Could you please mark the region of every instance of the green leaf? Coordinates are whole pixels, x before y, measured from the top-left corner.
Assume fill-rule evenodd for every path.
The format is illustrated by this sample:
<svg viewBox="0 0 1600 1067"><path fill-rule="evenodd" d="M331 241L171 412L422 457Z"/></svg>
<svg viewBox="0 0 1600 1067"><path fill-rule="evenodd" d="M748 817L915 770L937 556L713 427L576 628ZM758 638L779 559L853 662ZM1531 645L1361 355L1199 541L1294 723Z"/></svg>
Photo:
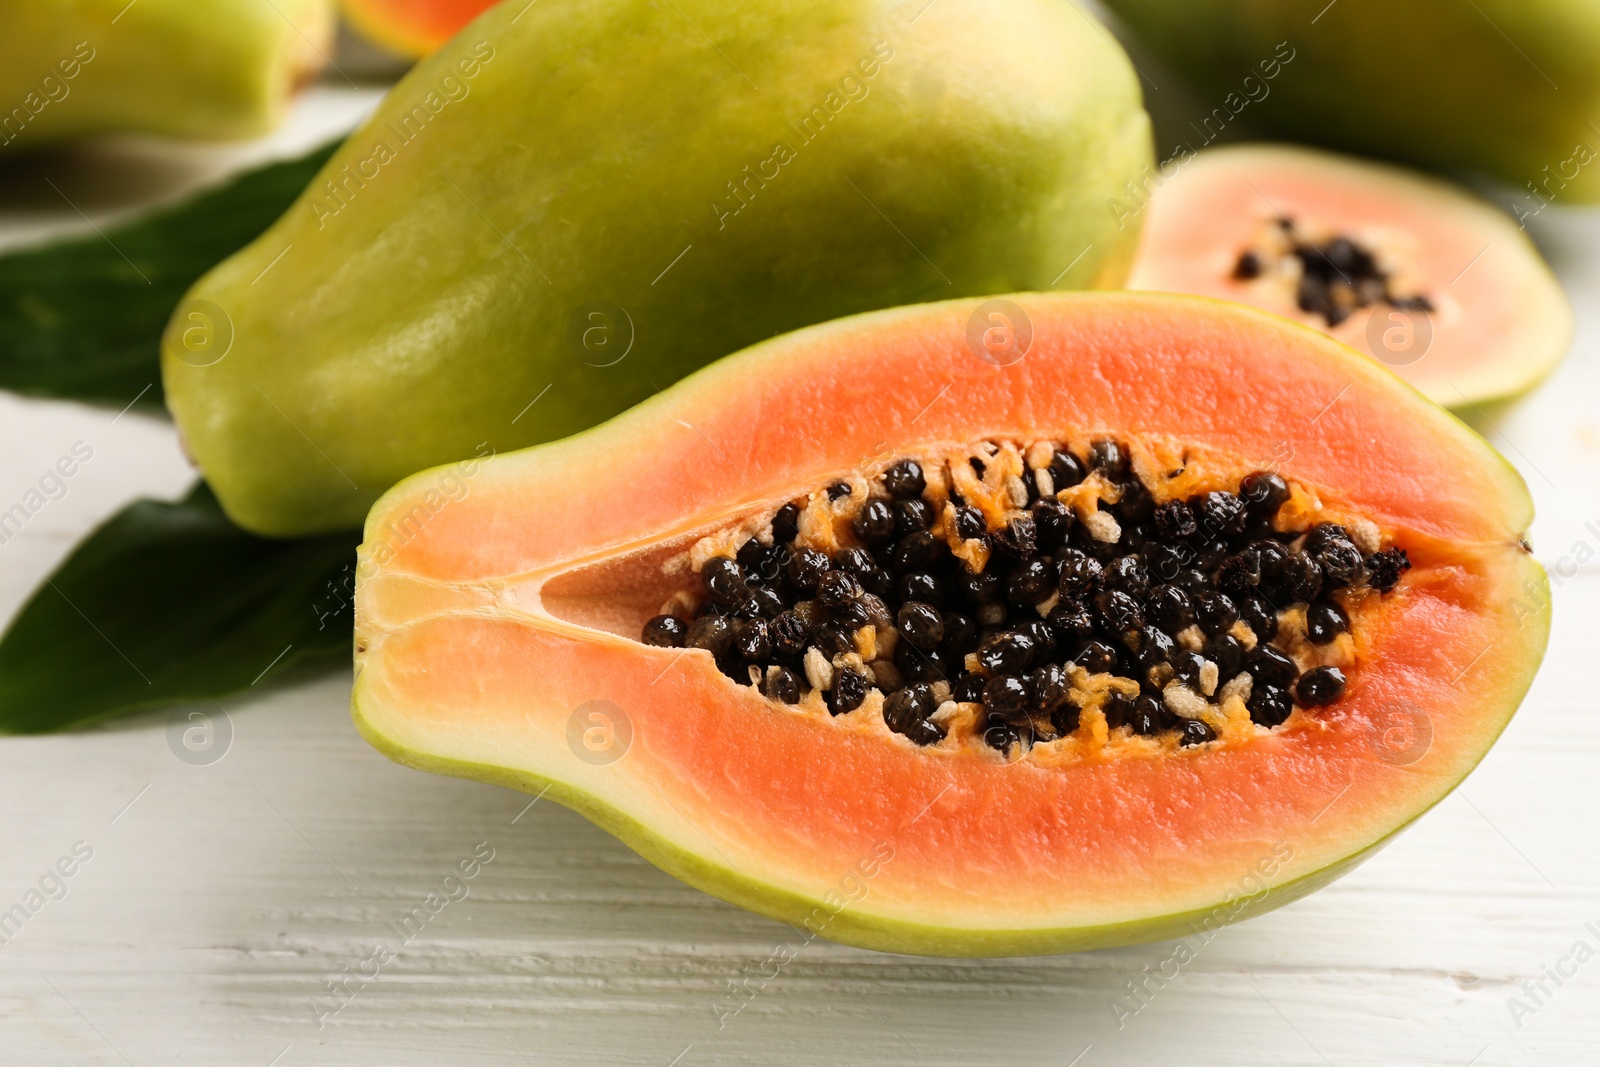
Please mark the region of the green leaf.
<svg viewBox="0 0 1600 1067"><path fill-rule="evenodd" d="M0 256L0 388L36 396L81 400L123 406L137 398L141 408L163 406L158 347L166 322L185 292L204 272L254 239L285 212L338 145L333 143L295 159L249 171L225 185L115 228Z"/></svg>
<svg viewBox="0 0 1600 1067"><path fill-rule="evenodd" d="M352 598L357 531L295 541L265 540L239 529L225 517L208 486L201 482L179 503L137 500L91 534L33 595L0 640L0 732L37 733L63 729L152 706L214 698L245 690L307 655L348 664L352 638Z"/></svg>

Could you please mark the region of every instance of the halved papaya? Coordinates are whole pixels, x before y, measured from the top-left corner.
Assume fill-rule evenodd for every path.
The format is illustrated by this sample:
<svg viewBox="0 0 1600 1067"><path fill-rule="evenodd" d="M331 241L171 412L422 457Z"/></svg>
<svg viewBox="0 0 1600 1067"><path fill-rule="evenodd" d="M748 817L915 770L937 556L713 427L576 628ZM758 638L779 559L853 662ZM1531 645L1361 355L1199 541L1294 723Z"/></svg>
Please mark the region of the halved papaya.
<svg viewBox="0 0 1600 1067"><path fill-rule="evenodd" d="M419 58L436 50L481 13L494 5L499 0L341 0L341 7L346 18L364 37L400 55Z"/></svg>
<svg viewBox="0 0 1600 1067"><path fill-rule="evenodd" d="M1150 185L1142 242L1129 288L1194 293L1247 303L1315 327L1372 356L1446 407L1460 407L1520 394L1546 375L1567 352L1573 333L1573 313L1558 283L1523 230L1497 208L1450 183L1398 167L1296 146L1251 144L1206 150L1170 160ZM1125 210L1138 211L1143 192Z"/></svg>
<svg viewBox="0 0 1600 1067"><path fill-rule="evenodd" d="M866 314L788 334L722 360L600 427L553 444L423 472L394 487L371 511L359 559L353 712L359 728L378 749L408 765L541 793L581 812L684 882L822 937L883 950L939 955L1037 954L1171 937L1287 903L1350 869L1447 794L1487 752L1527 690L1547 643L1546 579L1523 539L1532 508L1521 478L1481 438L1368 359L1314 331L1239 305L1193 297L1108 292L951 301Z"/></svg>

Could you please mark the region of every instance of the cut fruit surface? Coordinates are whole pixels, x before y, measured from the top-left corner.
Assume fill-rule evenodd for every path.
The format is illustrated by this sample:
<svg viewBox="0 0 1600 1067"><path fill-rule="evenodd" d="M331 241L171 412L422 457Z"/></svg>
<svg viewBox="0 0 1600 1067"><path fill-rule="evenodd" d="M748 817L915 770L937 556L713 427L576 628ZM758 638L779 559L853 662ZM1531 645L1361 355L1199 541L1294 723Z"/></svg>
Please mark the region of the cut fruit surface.
<svg viewBox="0 0 1600 1067"><path fill-rule="evenodd" d="M374 42L401 55L419 57L429 54L447 41L458 31L494 4L496 0L339 0L345 15L360 32Z"/></svg>
<svg viewBox="0 0 1600 1067"><path fill-rule="evenodd" d="M1347 870L1444 796L1484 756L1530 684L1548 635L1544 575L1522 541L1532 510L1521 479L1486 443L1375 364L1319 334L1250 309L1198 298L1126 293L955 301L880 312L802 330L727 358L602 427L551 445L420 473L390 491L368 517L358 582L354 716L373 745L410 765L540 792L586 814L668 872L716 895L838 941L941 956L1072 951L1174 935L1283 904ZM978 652L943 656L942 679L892 649L900 641L936 648L931 616L907 603L935 606L941 625L971 611ZM1091 603L1090 631L1111 658L1084 657L1057 626L1063 603ZM1195 597L1233 597L1238 616L1183 617L1159 590L1182 587ZM1022 663L1002 638L1038 621L1056 629L1054 650ZM1138 655L1164 640L1132 627L1110 591L1126 594L1151 628L1179 634L1157 663ZM1281 649L1276 661L1234 661L1218 636ZM808 616L785 648L756 639L784 613ZM1327 587L1286 582L1287 558L1320 568ZM1011 590L998 610L978 592L988 575ZM1036 671L1063 673L1043 710ZM1019 549L1022 518L1037 520L1032 552Z"/></svg>
<svg viewBox="0 0 1600 1067"><path fill-rule="evenodd" d="M1547 374L1567 351L1573 332L1572 312L1559 285L1524 232L1500 210L1450 183L1395 167L1309 149L1275 144L1210 149L1169 163L1149 202L1138 261L1128 287L1213 296L1246 303L1311 325L1372 356L1442 405L1459 407L1521 393Z"/></svg>

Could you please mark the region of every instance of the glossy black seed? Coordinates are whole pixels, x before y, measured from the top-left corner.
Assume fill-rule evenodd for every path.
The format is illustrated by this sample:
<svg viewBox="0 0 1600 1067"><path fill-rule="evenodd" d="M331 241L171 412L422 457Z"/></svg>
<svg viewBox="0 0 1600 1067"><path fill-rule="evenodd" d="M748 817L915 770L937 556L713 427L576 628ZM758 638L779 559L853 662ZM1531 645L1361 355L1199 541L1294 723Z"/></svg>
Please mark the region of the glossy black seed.
<svg viewBox="0 0 1600 1067"><path fill-rule="evenodd" d="M1015 720L1026 717L1029 697L1027 684L1020 678L1013 675L1003 675L989 679L983 690L983 704L991 714L998 715L1008 720Z"/></svg>
<svg viewBox="0 0 1600 1067"><path fill-rule="evenodd" d="M863 587L867 594L881 598L887 598L893 596L895 588L895 580L889 572L880 567L875 568L859 576Z"/></svg>
<svg viewBox="0 0 1600 1067"><path fill-rule="evenodd" d="M794 671L784 667L777 667L770 671L764 680L763 691L768 698L787 704L797 704L802 696L802 680Z"/></svg>
<svg viewBox="0 0 1600 1067"><path fill-rule="evenodd" d="M1124 540L1129 540L1130 528L1137 529L1143 524L1152 521L1156 505L1148 491L1138 479L1130 476L1121 486L1121 498L1110 508L1124 527ZM1141 541L1149 539L1147 532L1140 530L1133 540Z"/></svg>
<svg viewBox="0 0 1600 1067"><path fill-rule="evenodd" d="M951 683L951 700L960 703L981 703L982 697L982 692L987 680L981 674L966 674Z"/></svg>
<svg viewBox="0 0 1600 1067"><path fill-rule="evenodd" d="M944 583L932 573L921 571L913 571L902 575L897 583L896 591L901 602L915 600L937 605L943 604L945 600Z"/></svg>
<svg viewBox="0 0 1600 1067"><path fill-rule="evenodd" d="M749 594L739 606L737 613L742 617L772 619L785 609L787 605L783 596L774 589L766 587L755 587L750 590Z"/></svg>
<svg viewBox="0 0 1600 1067"><path fill-rule="evenodd" d="M1259 572L1262 586L1269 589L1277 587L1282 582L1289 554L1281 542L1268 538L1261 538L1251 542L1241 551L1240 556L1248 561L1251 568Z"/></svg>
<svg viewBox="0 0 1600 1067"><path fill-rule="evenodd" d="M1091 442L1089 462L1091 468L1100 472L1111 482L1119 483L1127 478L1129 471L1129 460L1127 454L1118 442L1108 439L1099 439Z"/></svg>
<svg viewBox="0 0 1600 1067"><path fill-rule="evenodd" d="M1230 597L1224 594L1202 592L1195 595L1192 601L1196 623L1206 635L1214 635L1227 632L1239 617L1238 610Z"/></svg>
<svg viewBox="0 0 1600 1067"><path fill-rule="evenodd" d="M960 579L961 592L971 603L982 604L1003 600L1005 591L1005 584L995 570L991 569L974 575L963 574Z"/></svg>
<svg viewBox="0 0 1600 1067"><path fill-rule="evenodd" d="M1262 266L1260 258L1255 252L1247 250L1240 254L1235 263L1232 273L1232 277L1237 280L1249 280L1258 277L1262 272Z"/></svg>
<svg viewBox="0 0 1600 1067"><path fill-rule="evenodd" d="M657 615L645 623L641 639L645 644L658 647L682 647L685 643L690 626L687 621L672 615Z"/></svg>
<svg viewBox="0 0 1600 1067"><path fill-rule="evenodd" d="M1202 495L1193 505L1197 526L1196 536L1211 539L1239 533L1243 530L1246 517L1244 502L1236 495L1225 491L1213 491Z"/></svg>
<svg viewBox="0 0 1600 1067"><path fill-rule="evenodd" d="M833 569L841 570L859 577L866 575L877 568L877 562L872 553L864 548L852 547L836 553L833 559Z"/></svg>
<svg viewBox="0 0 1600 1067"><path fill-rule="evenodd" d="M1241 481L1239 494L1251 514L1268 519L1272 518L1289 498L1290 490L1285 480L1277 473L1266 471L1258 471L1248 475Z"/></svg>
<svg viewBox="0 0 1600 1067"><path fill-rule="evenodd" d="M831 659L838 654L856 651L853 633L837 626L829 625L818 629L810 636L810 643L821 650L826 658Z"/></svg>
<svg viewBox="0 0 1600 1067"><path fill-rule="evenodd" d="M1193 510L1184 501L1172 500L1159 505L1154 511L1153 522L1155 530L1161 537L1171 540L1187 538L1193 535L1197 529L1197 521Z"/></svg>
<svg viewBox="0 0 1600 1067"><path fill-rule="evenodd" d="M1183 720L1181 725L1180 744L1186 747L1207 743L1216 739L1216 734L1212 727L1200 720Z"/></svg>
<svg viewBox="0 0 1600 1067"><path fill-rule="evenodd" d="M817 585L817 598L830 607L836 607L863 594L863 589L858 578L854 575L842 570L832 569L823 574Z"/></svg>
<svg viewBox="0 0 1600 1067"><path fill-rule="evenodd" d="M1404 572L1412 567L1405 549L1391 547L1368 556L1365 561L1368 583L1372 588L1385 592L1393 588Z"/></svg>
<svg viewBox="0 0 1600 1067"><path fill-rule="evenodd" d="M893 533L895 537L902 538L931 528L934 516L932 506L923 499L896 500L892 509L894 520Z"/></svg>
<svg viewBox="0 0 1600 1067"><path fill-rule="evenodd" d="M1210 590L1210 580L1204 572L1195 567L1190 566L1180 570L1169 582L1189 592L1192 598L1195 594Z"/></svg>
<svg viewBox="0 0 1600 1067"><path fill-rule="evenodd" d="M924 720L936 710L936 702L931 686L926 683L914 683L892 693L884 700L883 717L890 729L909 736L917 721Z"/></svg>
<svg viewBox="0 0 1600 1067"><path fill-rule="evenodd" d="M924 720L916 723L906 734L912 741L920 746L926 746L938 743L945 735L944 729L931 721Z"/></svg>
<svg viewBox="0 0 1600 1067"><path fill-rule="evenodd" d="M1060 660L1059 650L1060 644L1052 627L1035 613L1026 613L1023 621L1011 623L1011 629L1029 639L1033 646L1033 663L1038 664L1046 662L1055 662Z"/></svg>
<svg viewBox="0 0 1600 1067"><path fill-rule="evenodd" d="M1030 606L1048 598L1055 590L1058 579L1054 562L1047 557L1031 559L1018 566L1011 574L1007 582L1007 597L1011 602L1020 606Z"/></svg>
<svg viewBox="0 0 1600 1067"><path fill-rule="evenodd" d="M1048 467L1056 492L1081 483L1085 476L1083 464L1072 453L1062 450L1056 450L1053 455Z"/></svg>
<svg viewBox="0 0 1600 1067"><path fill-rule="evenodd" d="M857 537L865 544L872 546L884 544L893 538L895 531L895 515L889 504L882 500L870 500L852 521L852 528Z"/></svg>
<svg viewBox="0 0 1600 1067"><path fill-rule="evenodd" d="M846 602L833 608L833 620L836 625L850 633L854 633L870 623L870 615L863 597Z"/></svg>
<svg viewBox="0 0 1600 1067"><path fill-rule="evenodd" d="M1308 707L1325 705L1336 701L1344 692L1346 677L1338 667L1324 666L1307 671L1300 677L1295 689L1296 698L1301 705Z"/></svg>
<svg viewBox="0 0 1600 1067"><path fill-rule="evenodd" d="M886 470L882 477L884 487L891 496L901 499L908 499L920 497L926 486L923 469L917 461L904 458Z"/></svg>
<svg viewBox="0 0 1600 1067"><path fill-rule="evenodd" d="M786 565L786 574L791 585L803 592L815 591L821 578L831 567L831 563L827 555L814 549L802 548L794 552Z"/></svg>
<svg viewBox="0 0 1600 1067"><path fill-rule="evenodd" d="M1098 561L1078 551L1069 549L1065 552L1060 566L1059 591L1063 598L1086 601L1099 589L1103 573L1103 567Z"/></svg>
<svg viewBox="0 0 1600 1067"><path fill-rule="evenodd" d="M735 560L724 557L715 557L707 562L702 569L702 578L711 598L718 603L731 606L739 604L748 594L748 585L743 575L742 569Z"/></svg>
<svg viewBox="0 0 1600 1067"><path fill-rule="evenodd" d="M868 622L879 629L891 628L894 624L894 617L885 601L878 595L868 592L858 599L857 603L861 604L865 609Z"/></svg>
<svg viewBox="0 0 1600 1067"><path fill-rule="evenodd" d="M1198 692L1201 687L1201 674L1206 659L1201 653L1186 649L1181 649L1171 653L1170 662L1177 677Z"/></svg>
<svg viewBox="0 0 1600 1067"><path fill-rule="evenodd" d="M736 656L730 655L717 658L716 665L720 672L738 684L747 686L752 684L749 671L750 665Z"/></svg>
<svg viewBox="0 0 1600 1067"><path fill-rule="evenodd" d="M1138 632L1137 666L1142 678L1152 668L1164 663L1168 663L1176 651L1174 639L1161 629L1151 626L1147 626Z"/></svg>
<svg viewBox="0 0 1600 1067"><path fill-rule="evenodd" d="M769 624L768 629L774 655L781 657L798 656L803 650L812 629L795 610L780 612Z"/></svg>
<svg viewBox="0 0 1600 1067"><path fill-rule="evenodd" d="M1204 656L1218 666L1219 685L1231 679L1242 670L1246 654L1243 644L1233 636L1224 633L1208 640L1204 650Z"/></svg>
<svg viewBox="0 0 1600 1067"><path fill-rule="evenodd" d="M1336 542L1353 543L1352 539L1347 528L1339 524L1331 523L1319 523L1306 532L1302 548L1303 551L1314 556L1329 544Z"/></svg>
<svg viewBox="0 0 1600 1067"><path fill-rule="evenodd" d="M1073 656L1073 660L1091 674L1107 673L1115 666L1117 658L1115 651L1111 646L1103 642L1096 640L1084 643Z"/></svg>
<svg viewBox="0 0 1600 1067"><path fill-rule="evenodd" d="M932 532L923 531L913 533L896 543L890 553L889 564L896 574L914 570L926 570L937 563L945 550L943 545Z"/></svg>
<svg viewBox="0 0 1600 1067"><path fill-rule="evenodd" d="M774 542L778 544L787 544L792 542L798 534L798 528L800 509L796 504L788 503L778 510L773 518L772 527Z"/></svg>
<svg viewBox="0 0 1600 1067"><path fill-rule="evenodd" d="M732 643L732 650L747 661L761 661L769 658L772 650L767 620L758 618L741 620L734 624Z"/></svg>
<svg viewBox="0 0 1600 1067"><path fill-rule="evenodd" d="M944 639L945 631L944 621L938 609L930 604L918 601L909 601L900 607L897 617L897 628L904 639L920 649L929 649L937 645Z"/></svg>
<svg viewBox="0 0 1600 1067"><path fill-rule="evenodd" d="M1144 625L1143 611L1137 599L1122 591L1113 589L1097 593L1092 601L1096 624L1106 633L1118 635L1130 630L1136 630Z"/></svg>
<svg viewBox="0 0 1600 1067"><path fill-rule="evenodd" d="M1299 673L1297 665L1287 655L1269 645L1260 645L1246 656L1245 670L1252 675L1253 685L1267 685L1286 689L1293 684Z"/></svg>
<svg viewBox="0 0 1600 1067"><path fill-rule="evenodd" d="M1125 551L1137 551L1142 553L1151 547L1152 539L1158 536L1151 521L1142 519L1135 521L1122 523L1122 534L1117 544Z"/></svg>
<svg viewBox="0 0 1600 1067"><path fill-rule="evenodd" d="M1047 621L1054 632L1057 640L1061 645L1069 647L1075 646L1077 642L1092 637L1094 632L1094 623L1092 614L1087 606L1081 601L1070 599L1062 599L1050 612Z"/></svg>
<svg viewBox="0 0 1600 1067"><path fill-rule="evenodd" d="M984 742L990 747L1003 753L1009 752L1013 747L1021 743L1021 734L1015 726L999 718L989 718L983 733Z"/></svg>
<svg viewBox="0 0 1600 1067"><path fill-rule="evenodd" d="M963 614L949 614L944 616L944 647L952 654L959 658L976 649L978 638L977 626L971 618Z"/></svg>
<svg viewBox="0 0 1600 1067"><path fill-rule="evenodd" d="M1108 589L1120 590L1135 598L1143 598L1149 592L1150 578L1143 561L1138 555L1129 554L1117 557L1104 567L1101 586Z"/></svg>
<svg viewBox="0 0 1600 1067"><path fill-rule="evenodd" d="M955 528L958 537L964 540L971 540L984 536L987 531L986 524L982 513L978 508L968 505L963 505L955 508Z"/></svg>
<svg viewBox="0 0 1600 1067"><path fill-rule="evenodd" d="M733 634L733 625L729 619L714 615L710 615L697 619L690 627L686 639L687 647L703 649L720 658L726 653L731 643Z"/></svg>
<svg viewBox="0 0 1600 1067"><path fill-rule="evenodd" d="M1053 498L1035 501L1030 508L1035 526L1037 548L1043 552L1056 552L1066 541L1076 520L1071 509Z"/></svg>
<svg viewBox="0 0 1600 1067"><path fill-rule="evenodd" d="M1364 562L1359 550L1349 541L1330 541L1316 553L1316 560L1322 569L1324 589L1335 589L1357 584L1365 577Z"/></svg>
<svg viewBox="0 0 1600 1067"><path fill-rule="evenodd" d="M1027 635L1013 631L1007 630L992 635L981 641L977 652L979 664L983 672L991 676L1006 674L1020 674L1030 666L1035 650L1034 642Z"/></svg>
<svg viewBox="0 0 1600 1067"><path fill-rule="evenodd" d="M1032 515L1026 513L1014 517L1003 527L993 534L994 549L1013 560L1029 560L1037 553L1037 531Z"/></svg>
<svg viewBox="0 0 1600 1067"><path fill-rule="evenodd" d="M754 583L766 582L771 576L768 569L769 552L778 546L763 546L757 539L751 538L743 543L737 551L735 559L742 569L747 581Z"/></svg>
<svg viewBox="0 0 1600 1067"><path fill-rule="evenodd" d="M1350 622L1348 616L1339 605L1331 601L1324 600L1311 605L1306 611L1306 636L1314 644L1324 644L1333 640L1336 636L1349 630Z"/></svg>
<svg viewBox="0 0 1600 1067"><path fill-rule="evenodd" d="M1310 602L1316 599L1323 587L1323 574L1321 566L1310 556L1302 552L1291 554L1286 562L1281 593L1288 602Z"/></svg>
<svg viewBox="0 0 1600 1067"><path fill-rule="evenodd" d="M1113 691L1107 695L1106 699L1102 706L1102 711L1105 716L1108 728L1117 729L1128 725L1132 715L1134 700L1127 695L1119 691Z"/></svg>
<svg viewBox="0 0 1600 1067"><path fill-rule="evenodd" d="M829 609L819 601L811 599L798 601L794 606L792 610L804 624L808 630L814 630L824 625L829 621L830 615Z"/></svg>
<svg viewBox="0 0 1600 1067"><path fill-rule="evenodd" d="M1136 735L1151 736L1163 730L1165 710L1162 704L1149 694L1142 694L1133 700L1128 724Z"/></svg>
<svg viewBox="0 0 1600 1067"><path fill-rule="evenodd" d="M1249 627L1259 643L1263 644L1273 639L1277 632L1278 624L1276 612L1268 601L1259 596L1244 596L1237 599L1235 603L1242 621Z"/></svg>
<svg viewBox="0 0 1600 1067"><path fill-rule="evenodd" d="M1154 542L1145 545L1142 550L1146 568L1153 582L1174 583L1185 569L1192 556L1191 550L1185 545Z"/></svg>
<svg viewBox="0 0 1600 1067"><path fill-rule="evenodd" d="M1068 700L1049 717L1059 736L1067 736L1076 731L1080 723L1081 710L1069 695Z"/></svg>
<svg viewBox="0 0 1600 1067"><path fill-rule="evenodd" d="M896 644L893 658L896 666L908 681L935 682L948 679L954 672L951 657L941 648L919 649L908 642L902 641Z"/></svg>
<svg viewBox="0 0 1600 1067"><path fill-rule="evenodd" d="M1193 563L1196 568L1208 574L1216 571L1224 560L1231 554L1231 547L1228 540L1220 538L1213 541L1203 542L1194 549Z"/></svg>
<svg viewBox="0 0 1600 1067"><path fill-rule="evenodd" d="M1148 597L1146 614L1149 620L1173 636L1193 623L1194 615L1190 596L1186 591L1176 585L1164 584L1156 587Z"/></svg>
<svg viewBox="0 0 1600 1067"><path fill-rule="evenodd" d="M863 674L849 667L835 671L832 688L827 691L826 702L831 714L838 715L851 711L860 706L867 694L869 683Z"/></svg>
<svg viewBox="0 0 1600 1067"><path fill-rule="evenodd" d="M1034 670L1027 678L1027 688L1028 708L1031 713L1052 717L1069 703L1070 697L1070 686L1064 669L1056 664L1048 664Z"/></svg>
<svg viewBox="0 0 1600 1067"><path fill-rule="evenodd" d="M1293 709L1293 702L1289 694L1285 689L1271 685L1252 685L1251 695L1246 702L1252 721L1258 725L1271 728L1282 724L1289 716Z"/></svg>

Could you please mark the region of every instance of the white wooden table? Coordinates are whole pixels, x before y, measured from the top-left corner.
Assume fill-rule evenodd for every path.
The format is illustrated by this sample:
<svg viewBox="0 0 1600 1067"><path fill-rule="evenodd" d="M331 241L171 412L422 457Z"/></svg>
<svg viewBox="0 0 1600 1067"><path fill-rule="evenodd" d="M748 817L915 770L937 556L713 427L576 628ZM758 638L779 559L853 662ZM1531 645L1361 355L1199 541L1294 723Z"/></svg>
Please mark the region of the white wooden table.
<svg viewBox="0 0 1600 1067"><path fill-rule="evenodd" d="M572 812L502 789L425 775L387 762L356 735L347 713L348 679L326 675L224 703L233 741L220 762L196 767L174 757L164 711L69 736L0 739L0 912L20 900L63 858L93 850L53 899L0 948L0 1064L406 1064L1083 1064L1420 1064L1448 1066L1600 1064L1600 960L1589 960L1536 1003L1524 989L1583 942L1599 955L1600 691L1587 677L1600 658L1600 567L1564 571L1555 591L1556 625L1545 669L1508 733L1466 785L1379 856L1328 890L1220 934L1122 1026L1113 1007L1129 980L1160 968L1173 943L1042 959L942 961L883 955L815 942L720 1027L728 990L796 934L677 884ZM95 455L18 539L0 546L0 617L8 617L83 533L135 495L176 496L192 478L168 423L141 415L0 396L0 511L79 440ZM1524 473L1540 506L1534 545L1549 566L1600 537L1600 213L1548 210L1535 231L1579 308L1578 345L1556 376L1520 404L1479 425ZM0 176L0 244L86 225L45 176L95 220L172 192L247 156L286 151L348 123L375 95L318 90L285 133L248 151L121 152L112 185L57 161ZM484 841L494 856L471 885L371 979L348 978L394 937L387 923L415 906ZM327 1015L330 983L347 981L348 1003ZM1510 997L1536 1009L1514 1018Z"/></svg>

